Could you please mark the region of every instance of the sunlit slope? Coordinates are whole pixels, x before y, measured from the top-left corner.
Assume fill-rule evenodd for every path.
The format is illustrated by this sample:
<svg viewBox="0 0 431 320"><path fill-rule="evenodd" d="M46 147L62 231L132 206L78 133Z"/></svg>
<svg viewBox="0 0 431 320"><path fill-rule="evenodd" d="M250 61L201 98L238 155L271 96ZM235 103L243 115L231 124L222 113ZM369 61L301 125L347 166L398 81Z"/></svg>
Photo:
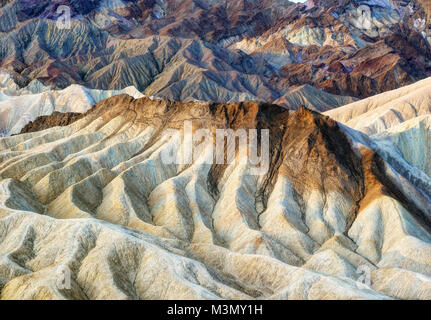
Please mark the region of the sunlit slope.
<svg viewBox="0 0 431 320"><path fill-rule="evenodd" d="M123 94L103 101L72 125L0 139L0 201L1 254L0 275L1 298L128 299L274 298L289 299L382 299L386 298L431 299L431 246L429 202L411 196L419 193L414 183L397 171L386 171L387 163L376 153L364 146L360 147L335 121L302 108L294 113L277 106L251 102L238 104L178 103L145 98L137 100ZM170 129L182 130L185 120L192 121L194 130L205 128L212 132L221 128L266 128L270 130L269 169L260 176L250 175L250 164L215 165L208 161L196 161L191 164L169 164L161 160L166 149L179 157L184 153L183 134L162 137ZM71 270L72 290L60 290L52 280L58 268L66 266ZM197 149L197 160L211 160L210 144ZM393 182L403 178L408 189ZM359 279L364 269L367 273L367 282Z"/></svg>

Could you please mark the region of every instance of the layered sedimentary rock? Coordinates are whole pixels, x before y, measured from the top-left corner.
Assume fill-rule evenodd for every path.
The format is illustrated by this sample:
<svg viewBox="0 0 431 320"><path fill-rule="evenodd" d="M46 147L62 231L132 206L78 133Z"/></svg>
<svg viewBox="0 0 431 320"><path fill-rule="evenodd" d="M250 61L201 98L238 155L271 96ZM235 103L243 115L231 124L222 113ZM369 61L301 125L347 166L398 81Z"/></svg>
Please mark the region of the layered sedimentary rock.
<svg viewBox="0 0 431 320"><path fill-rule="evenodd" d="M409 3L393 3L385 1L343 1L339 3L328 1L311 2L292 8L287 17L275 26L258 36L245 38L230 45L230 48L239 48L253 56L264 56L279 72L273 79L287 86L308 84L321 88L330 93L364 98L409 84L430 75L430 55L428 21L422 5L413 1Z"/></svg>
<svg viewBox="0 0 431 320"><path fill-rule="evenodd" d="M90 89L77 85L73 85L63 90L52 90L48 87L46 87L36 80L30 83L27 87L21 88L14 82L12 76L7 73L0 73L0 133L5 136L20 133L23 128L29 123L41 116L50 115L55 112L66 113L66 112L79 113L84 113L97 103L109 97L126 93L136 98L144 97L135 87L129 87L123 90L98 90Z"/></svg>
<svg viewBox="0 0 431 320"><path fill-rule="evenodd" d="M55 111L51 114L46 116L38 116L34 121L27 123L23 129L22 127L20 134L40 131L54 127L59 126L66 126L71 124L82 118L85 115L81 113L77 113L69 112L63 113Z"/></svg>
<svg viewBox="0 0 431 320"><path fill-rule="evenodd" d="M250 99L257 95L262 101L271 97L266 88L260 95L255 87L264 85L260 76L272 72L261 62L257 62L247 55L229 51L215 44L221 38L244 33L266 28L261 19L268 20L268 26L273 25L282 14L281 8L290 6L290 2L280 1L276 9L272 8L273 2L242 4L219 1L209 3L200 1L186 1L180 5L177 1L129 1L125 2L93 1L89 5L82 1L70 1L66 3L55 1L28 1L16 0L1 4L0 12L1 20L0 27L4 33L0 37L0 54L1 66L15 72L14 76L22 84L34 79L63 88L75 83L98 89L122 89L132 85L142 91L155 81L152 90L166 90L165 98L197 99L196 94L209 99L217 97L221 101ZM62 25L62 10L66 7L72 21L66 25ZM159 74L172 80L160 87L164 81L156 79ZM186 92L196 85L203 93ZM154 39L154 34L165 38ZM182 41L190 38L197 41Z"/></svg>
<svg viewBox="0 0 431 320"><path fill-rule="evenodd" d="M72 125L0 139L0 230L0 298L5 299L19 298L54 299L194 299L199 298L278 299L431 299L431 270L430 197L421 188L430 181L405 173L401 164L382 158L373 146L373 141L362 133L341 126L327 117L302 108L297 111L290 111L275 105L254 102L226 104L196 102L180 103L121 95L102 101ZM269 129L269 149L259 153L263 164L267 158L268 169L260 175L252 174L255 164L245 161L248 153L237 149L234 163L214 164L215 130L228 129ZM192 139L194 161L184 161L187 150L187 122L197 138ZM69 269L71 277L70 290L58 286L58 274ZM263 134L257 140L258 151L266 143Z"/></svg>
<svg viewBox="0 0 431 320"><path fill-rule="evenodd" d="M353 97L362 98L410 84L431 74L429 7L427 1L311 0L299 5L284 1L200 1L196 0L58 1L9 0L0 2L0 66L9 72L0 74L0 128L6 137L0 138L0 299L431 299L431 144L429 79L355 103ZM235 150L233 164L221 149L234 146L237 139L217 141L217 132L229 133L228 128L238 133L240 145L255 148Z"/></svg>
<svg viewBox="0 0 431 320"><path fill-rule="evenodd" d="M390 148L393 144L396 150L411 164L415 167L421 170L431 178L431 116L429 115L420 116L404 122L397 126L391 128L373 137L381 143L386 142Z"/></svg>
<svg viewBox="0 0 431 320"><path fill-rule="evenodd" d="M294 110L301 106L305 107L314 111L323 112L334 109L352 103L358 99L356 99L349 96L343 96L333 95L318 89L309 85L303 85L301 86L294 86L290 87L286 94L274 101L273 103Z"/></svg>
<svg viewBox="0 0 431 320"><path fill-rule="evenodd" d="M0 3L0 66L11 71L19 84L23 86L36 79L57 88L65 88L74 83L97 89L121 89L131 86L159 97L183 101L196 100L223 102L235 102L243 100L259 100L271 102L282 97L291 86L312 85L332 94L362 98L413 83L430 75L431 65L429 23L425 2L383 1L310 1L304 4L294 4L287 1L199 1L195 0L179 1L91 1L88 5L83 1L48 1L14 0ZM70 22L64 21L70 14Z"/></svg>
<svg viewBox="0 0 431 320"><path fill-rule="evenodd" d="M407 175L411 175L412 179L419 181L430 181L431 173L430 168L431 154L430 101L431 97L430 84L431 79L427 78L412 85L371 97L325 113L325 114L350 127L360 131L372 137L372 142L363 142L364 144L373 145L385 159L394 163ZM420 188L431 197L431 187L428 182Z"/></svg>
<svg viewBox="0 0 431 320"><path fill-rule="evenodd" d="M12 76L8 73L0 72L0 130L3 136L16 134L30 130L40 130L40 128L48 128L59 120L63 125L76 118L75 113L84 113L100 101L109 97L125 93L137 98L144 96L134 87L128 87L122 90L103 90L91 89L78 85L72 85L62 90L54 90L45 86L37 80L33 80L28 86L20 88L13 80ZM261 81L257 80L257 84L245 83L246 79L241 79L244 93L237 93L233 90L218 88L220 82L226 89L241 86L237 83L227 83L219 79L204 79L191 72L190 83L181 89L177 87L175 80L176 75L181 74L175 65L171 65L173 69L171 76L159 77L154 85L150 86L147 91L150 95L155 94L169 97L173 100L194 100L189 96L204 100L218 99L222 100L259 100L258 96L276 94L275 91L263 86ZM333 95L309 86L303 86L287 90L284 96L276 100L276 103L289 109L296 109L301 106L320 111L325 111L354 102L355 98ZM71 113L71 119L69 116L63 117L64 121L60 121L61 115L51 118L45 118L55 112L64 113ZM256 85L255 91L256 96L251 93L246 93L246 88L250 85ZM215 97L211 92L212 88L219 94L220 98ZM124 72L123 70L118 72L119 80ZM202 88L204 82L208 86L207 89ZM226 71L227 76L235 71ZM192 71L194 66L188 66ZM155 88L165 88L159 91ZM127 68L134 68L133 64ZM37 119L36 123L32 123Z"/></svg>
<svg viewBox="0 0 431 320"><path fill-rule="evenodd" d="M336 120L346 125L369 135L377 134L415 118L419 116L425 116L431 114L431 77L414 84L352 103L343 107L328 111L325 114Z"/></svg>

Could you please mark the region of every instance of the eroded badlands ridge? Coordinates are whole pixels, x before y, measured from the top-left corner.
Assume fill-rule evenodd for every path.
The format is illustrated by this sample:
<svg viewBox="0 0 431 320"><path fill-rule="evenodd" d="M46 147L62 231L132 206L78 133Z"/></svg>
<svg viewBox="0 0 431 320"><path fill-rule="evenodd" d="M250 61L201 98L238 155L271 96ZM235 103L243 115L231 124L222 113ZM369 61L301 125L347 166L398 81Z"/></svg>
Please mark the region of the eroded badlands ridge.
<svg viewBox="0 0 431 320"><path fill-rule="evenodd" d="M429 231L429 201L411 177L403 176L365 145L352 140L354 133L345 131L329 118L304 109L294 112L269 104L247 103L232 104L180 103L144 98L136 100L126 94L102 101L72 125L0 139L0 185L0 278L1 298L131 299L238 298L326 299L331 298L431 298L431 237ZM269 172L261 176L250 176L247 164L213 165L197 161L190 165L165 164L160 158L167 148L175 154L182 154L181 137L163 138L167 129L182 129L185 120L192 121L194 128L270 129ZM73 280L69 290L58 288L56 271L67 266ZM208 148L201 148L198 155L201 160L209 156ZM365 269L369 282L359 280Z"/></svg>
<svg viewBox="0 0 431 320"><path fill-rule="evenodd" d="M34 124L26 126L41 116L47 116L54 112L69 113L84 113L97 103L109 97L121 94L128 94L136 99L145 96L135 88L131 86L121 90L103 90L91 89L78 85L72 85L62 90L56 90L45 86L37 80L33 80L29 85L21 88L13 79L11 73L0 69L0 135L7 136L20 133L25 126L25 131ZM324 111L356 101L352 98L333 95L326 93L321 90L308 86L302 86L287 90L285 95L276 102L290 109L296 109L302 105L317 111ZM258 97L241 94L231 99L236 100L241 96L253 100ZM201 97L202 91L197 89L198 85L193 84L197 97ZM59 119L47 118L54 124ZM47 122L44 127L49 127Z"/></svg>
<svg viewBox="0 0 431 320"><path fill-rule="evenodd" d="M407 85L431 75L430 24L428 2L416 0L407 1L367 0L310 0L305 3L293 3L283 0L222 0L203 1L199 0L138 0L96 1L10 0L0 2L0 66L12 72L21 86L37 78L46 85L65 88L73 83L96 89L122 89L132 85L146 94L179 101L192 100L231 102L250 100L261 100L272 103L284 96L290 87L308 85L317 87L331 94L363 98ZM71 14L70 25L64 26L61 6L67 6Z"/></svg>
<svg viewBox="0 0 431 320"><path fill-rule="evenodd" d="M14 82L10 73L0 70L0 134L3 136L17 134L30 122L41 116L51 115L52 113L59 112L84 113L97 103L109 97L121 94L128 94L136 98L144 97L135 87L129 87L119 91L111 90L107 91L90 89L77 85L73 85L63 90L53 90L49 87L46 87L37 80L32 81L28 86L21 88Z"/></svg>

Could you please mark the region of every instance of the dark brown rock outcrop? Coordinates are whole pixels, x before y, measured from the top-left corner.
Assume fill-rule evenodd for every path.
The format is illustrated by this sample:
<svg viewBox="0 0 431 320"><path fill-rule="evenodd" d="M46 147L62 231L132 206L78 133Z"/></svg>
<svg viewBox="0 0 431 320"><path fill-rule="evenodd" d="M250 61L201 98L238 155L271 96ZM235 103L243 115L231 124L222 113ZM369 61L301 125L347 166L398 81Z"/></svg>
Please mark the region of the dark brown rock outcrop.
<svg viewBox="0 0 431 320"><path fill-rule="evenodd" d="M21 134L40 131L50 128L58 126L66 126L82 118L85 115L78 113L65 113L55 112L48 116L42 116L38 117L35 121L29 123L21 130Z"/></svg>

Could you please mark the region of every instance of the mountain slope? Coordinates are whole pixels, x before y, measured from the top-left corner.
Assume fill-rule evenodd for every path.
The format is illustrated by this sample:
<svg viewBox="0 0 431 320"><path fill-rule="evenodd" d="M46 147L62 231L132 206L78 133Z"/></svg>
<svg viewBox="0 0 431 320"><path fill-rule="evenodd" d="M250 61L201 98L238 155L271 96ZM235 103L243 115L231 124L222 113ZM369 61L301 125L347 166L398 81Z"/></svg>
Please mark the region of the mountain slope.
<svg viewBox="0 0 431 320"><path fill-rule="evenodd" d="M346 96L340 96L332 95L328 93L308 85L305 85L297 87L291 87L289 91L283 96L273 102L275 104L286 107L290 109L295 109L299 106L303 106L309 109L314 111L323 112L337 108L336 106L340 105L343 106L352 103L358 99Z"/></svg>
<svg viewBox="0 0 431 320"><path fill-rule="evenodd" d="M40 127L47 128L56 121L50 121L39 124L32 123L25 129L26 125L42 116L48 116L56 112L65 113L72 112L71 118L65 116L64 123L69 123L70 119L74 119L78 116L74 113L84 113L97 103L109 97L120 94L125 93L137 98L144 96L136 88L128 87L123 90L102 90L90 89L77 85L72 85L62 90L53 90L44 86L37 80L32 81L28 86L21 88L14 82L11 74L0 72L0 129L3 135L11 135L20 133L23 128L24 132L35 130ZM217 87L219 83L201 78L196 86L203 90L196 90L190 82L180 91L174 79L158 77L158 82L171 82L160 92L156 95L167 96L173 100L183 99L187 101L194 100L241 100L245 99L260 100L255 96L251 94L235 92L238 88L230 91L219 88L213 92L220 94L219 98L213 96L211 88L205 89L203 84ZM325 110L344 105L355 100L351 98L332 95L311 87L302 87L290 91L276 102L289 109L296 109L302 105L315 110ZM264 92L264 88L260 87L257 91ZM242 86L246 85L245 80L241 80ZM175 67L173 73L180 74ZM152 86L146 91L151 93ZM219 80L226 88L227 84ZM179 82L186 82L189 80L183 80ZM124 70L118 74L124 74ZM238 87L235 83L231 85Z"/></svg>
<svg viewBox="0 0 431 320"><path fill-rule="evenodd" d="M38 83L32 82L29 86L22 88L18 88L9 75L4 73L0 75L4 79L3 83L4 87L0 85L2 93L0 100L0 130L3 135L11 135L20 133L24 126L35 120L40 116L53 114L53 112L64 112L84 113L97 103L111 96L127 93L136 98L144 96L132 86L120 91L106 91L89 89L77 85L73 85L63 90L52 90Z"/></svg>
<svg viewBox="0 0 431 320"><path fill-rule="evenodd" d="M88 111L84 117L71 125L0 139L1 212L0 223L4 231L0 243L0 253L4 257L0 274L1 298L66 298L70 299L121 298L165 299L170 298L224 298L337 299L378 298L430 299L431 295L429 276L431 271L430 203L410 196L419 192L411 178L394 170L388 172L388 164L376 153L364 145L351 129L341 127L333 120L302 108L294 112L272 105L252 102L236 104L180 103L121 95L107 99ZM213 133L219 128L269 129L270 151L261 153L263 161L268 156L268 170L259 176L251 175L253 165L239 162L246 155L238 150L236 163L221 165L211 164L213 140L195 140L195 161L191 164L170 164L165 161L166 153L177 158L184 154L183 131L173 134L168 129L182 130L186 120L192 121L193 130L206 129ZM72 290L60 290L53 283L53 272L66 265L72 273ZM358 270L366 270L369 283L360 282ZM29 253L18 260L18 254L23 250ZM404 178L403 187L393 182Z"/></svg>
<svg viewBox="0 0 431 320"><path fill-rule="evenodd" d="M429 87L430 77L412 85L378 95L324 113L351 128L361 131L361 133L345 128L359 143L365 145L379 153L385 161L412 181L420 191L419 195L411 193L410 198L420 198L424 196L427 200L431 199L431 172L429 168L431 149L429 142L431 138L431 132L429 124L431 87ZM406 182L401 179L397 182L400 186L404 186L408 189Z"/></svg>
<svg viewBox="0 0 431 320"><path fill-rule="evenodd" d="M417 168L421 170L431 178L431 114L417 117L407 121L397 126L393 127L374 137L380 143L391 142L407 161Z"/></svg>
<svg viewBox="0 0 431 320"><path fill-rule="evenodd" d="M269 102L284 96L289 87L307 85L315 86L331 94L364 98L413 83L431 75L431 58L429 22L425 3L414 0L409 2L367 1L310 1L304 4L294 4L286 0L232 1L211 1L189 0L180 2L172 0L154 1L141 0L119 1L57 1L11 0L0 5L0 66L12 72L18 83L23 86L36 79L57 88L65 88L74 83L97 89L121 89L130 86L160 97L178 100L201 100L223 102L258 99ZM65 6L69 7L71 15L70 26L63 27L61 12Z"/></svg>
<svg viewBox="0 0 431 320"><path fill-rule="evenodd" d="M378 95L326 112L325 114L338 121L370 135L377 134L411 119L431 113L431 78L427 78L412 85Z"/></svg>

